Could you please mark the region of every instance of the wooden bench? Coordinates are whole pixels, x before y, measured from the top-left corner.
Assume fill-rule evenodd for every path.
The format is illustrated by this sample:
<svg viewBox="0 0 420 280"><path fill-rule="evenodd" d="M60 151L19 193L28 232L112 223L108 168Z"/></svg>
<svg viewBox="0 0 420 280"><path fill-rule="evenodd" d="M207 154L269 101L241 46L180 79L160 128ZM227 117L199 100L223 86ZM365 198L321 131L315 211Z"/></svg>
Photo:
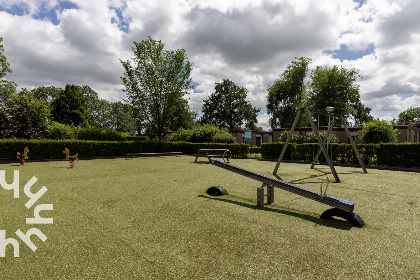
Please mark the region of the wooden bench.
<svg viewBox="0 0 420 280"><path fill-rule="evenodd" d="M156 156L170 156L174 155L177 156L182 154L182 152L166 152L164 153L130 153L125 155L129 156L133 156L132 157L133 160L135 156L147 157Z"/></svg>
<svg viewBox="0 0 420 280"><path fill-rule="evenodd" d="M218 158L223 157L225 152L227 151L231 152L227 149L198 149L196 156L195 162L197 162L199 156L200 157L205 157L209 159L212 158Z"/></svg>

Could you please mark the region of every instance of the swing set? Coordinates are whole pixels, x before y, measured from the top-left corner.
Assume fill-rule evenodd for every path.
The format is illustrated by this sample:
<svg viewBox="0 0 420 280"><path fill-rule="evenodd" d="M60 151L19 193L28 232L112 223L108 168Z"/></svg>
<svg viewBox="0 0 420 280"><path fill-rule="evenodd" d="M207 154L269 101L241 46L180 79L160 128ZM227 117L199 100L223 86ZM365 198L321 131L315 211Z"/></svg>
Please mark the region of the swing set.
<svg viewBox="0 0 420 280"><path fill-rule="evenodd" d="M319 193L284 181L279 179L269 177L231 164L229 159L225 159L225 154L223 160L216 158L209 159L212 164L216 166L249 178L262 182L262 186L257 189L257 206L261 206L274 203L274 189L279 188L306 198L334 207L323 212L320 217L328 220L334 216L343 218L350 222L352 225L360 228L364 226L364 221L357 214L353 212L355 203L349 200L339 198L332 196L326 194L329 182L326 176L321 184L321 190ZM320 148L315 158L312 163L311 168L313 167L318 158L322 151L334 176L336 182L340 182L338 175L324 145L331 132L336 119L342 119L344 127L359 161L364 173L368 173L361 159L356 146L351 138L347 127L342 116L328 112L319 111L302 108L298 112L276 165L273 174L276 175L290 139L299 119L300 115L304 112L310 121L313 131L317 138ZM311 112L332 116L333 120L329 125L327 135L322 141L313 121ZM228 193L221 187L211 187L208 191L212 191L216 188L217 193L222 195ZM327 185L323 191L324 180L327 180ZM267 203L265 203L265 197L267 197ZM267 187L267 193L264 192Z"/></svg>
<svg viewBox="0 0 420 280"><path fill-rule="evenodd" d="M364 173L367 173L367 171L356 146L351 136L346 123L342 115L329 112L309 109L305 107L298 110L293 124L290 130L286 141L281 152L274 170L272 175L276 175L284 156L288 145L291 139L293 133L302 114L305 113L310 123L312 130L316 137L320 148L319 149L311 165L311 169L313 169L322 151L328 164L330 168L336 182L339 183L341 182L334 167L333 163L331 159L325 146L327 139L329 139L331 132L336 120L341 120L344 128L354 151L358 159L360 165ZM311 113L315 113L332 117L332 121L329 123L327 132L326 137L322 140L316 127Z"/></svg>

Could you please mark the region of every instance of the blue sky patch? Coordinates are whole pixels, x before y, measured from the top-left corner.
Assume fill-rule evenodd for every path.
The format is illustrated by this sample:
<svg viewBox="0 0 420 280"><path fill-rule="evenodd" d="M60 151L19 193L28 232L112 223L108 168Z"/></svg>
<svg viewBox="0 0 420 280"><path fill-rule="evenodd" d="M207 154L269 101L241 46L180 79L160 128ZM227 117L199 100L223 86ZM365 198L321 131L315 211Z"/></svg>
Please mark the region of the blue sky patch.
<svg viewBox="0 0 420 280"><path fill-rule="evenodd" d="M29 13L29 6L25 3L21 3L23 4L17 5L15 4L9 8L4 8L4 7L0 5L0 11L4 11L12 15L21 16L25 15L25 14Z"/></svg>
<svg viewBox="0 0 420 280"><path fill-rule="evenodd" d="M129 21L124 18L123 15L123 9L112 7L110 8L113 10L114 10L117 16L117 19L112 17L111 22L112 23L118 24L119 29L124 32L127 33L128 33L129 29Z"/></svg>
<svg viewBox="0 0 420 280"><path fill-rule="evenodd" d="M65 1L59 1L59 6L54 8L55 9L47 9L44 3L41 7L40 10L37 14L33 15L33 18L39 20L44 20L51 21L54 25L58 25L59 21L57 17L57 12L61 12L66 9L79 9L79 7L75 4L71 2Z"/></svg>
<svg viewBox="0 0 420 280"><path fill-rule="evenodd" d="M61 12L65 9L78 9L79 7L75 4L71 2L67 1L60 1L58 6L57 6L52 9L47 8L46 4L44 3L40 6L39 11L31 17L37 20L42 20L51 21L54 25L58 25L59 21L57 17L57 12ZM29 6L24 3L18 5L14 5L7 9L0 5L0 11L4 11L12 15L21 16L25 15L30 13Z"/></svg>
<svg viewBox="0 0 420 280"><path fill-rule="evenodd" d="M375 49L375 47L373 43L371 43L365 50L361 51L353 51L349 50L345 44L340 44L340 49L336 50L328 50L323 52L323 53L328 54L332 54L332 57L340 59L340 61L347 60L355 60L363 57L364 56L374 53Z"/></svg>
<svg viewBox="0 0 420 280"><path fill-rule="evenodd" d="M366 0L352 0L357 3L358 3L358 7L356 8L359 8L365 4L366 2Z"/></svg>

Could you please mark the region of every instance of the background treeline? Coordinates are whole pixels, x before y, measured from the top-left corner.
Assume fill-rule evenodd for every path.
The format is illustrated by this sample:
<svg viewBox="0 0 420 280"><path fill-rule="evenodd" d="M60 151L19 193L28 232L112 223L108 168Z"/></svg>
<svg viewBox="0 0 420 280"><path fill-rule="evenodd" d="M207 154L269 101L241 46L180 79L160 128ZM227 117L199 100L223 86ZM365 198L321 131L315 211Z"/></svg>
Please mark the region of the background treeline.
<svg viewBox="0 0 420 280"><path fill-rule="evenodd" d="M165 50L163 42L150 38L134 43L133 52L134 56L126 61L120 61L125 71L121 79L127 97L125 101L112 102L98 98L98 94L88 86L66 85L64 89L51 86L17 91L17 83L3 79L12 70L3 53L3 45L0 44L0 138L43 139L75 139L117 140L125 138L129 134L143 132L161 140L163 134L168 131L180 131L173 139L196 142L231 142L233 138L221 131L212 136L205 132L209 128L202 125L212 124L223 130L243 129L252 130L262 130L257 125L257 118L260 108L253 107L247 99L249 90L227 79L215 83L214 91L207 99L203 100L201 117L190 108L187 97L194 90L194 84L190 76L193 67L184 50ZM290 127L298 109L304 106L323 111L328 107L334 107L334 113L343 115L346 122L351 122L356 125L365 125L373 121L369 108L362 104L357 79L361 78L357 69L349 69L337 66L329 67L316 66L309 74L311 59L302 57L290 62L271 86L267 86L267 111L271 128ZM401 113L395 123L420 126L420 108L410 108ZM372 129L377 134L378 129L388 129L385 122L373 124ZM317 125L328 125L328 118L317 118ZM299 126L308 126L307 120L301 118ZM392 131L383 133L390 135L391 143L396 137ZM201 140L199 134L210 135L207 139ZM366 134L361 139L375 139ZM382 137L373 141L385 142Z"/></svg>

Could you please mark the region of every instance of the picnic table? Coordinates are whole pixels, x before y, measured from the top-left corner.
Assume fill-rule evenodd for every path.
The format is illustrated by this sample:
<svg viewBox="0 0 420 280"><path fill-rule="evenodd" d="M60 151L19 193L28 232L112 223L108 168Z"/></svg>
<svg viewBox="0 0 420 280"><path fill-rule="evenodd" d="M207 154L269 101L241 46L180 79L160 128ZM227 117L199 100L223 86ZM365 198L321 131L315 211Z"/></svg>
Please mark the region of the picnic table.
<svg viewBox="0 0 420 280"><path fill-rule="evenodd" d="M231 152L227 149L198 149L196 156L195 162L197 162L198 157L207 157L208 159L213 158L217 158L224 157L225 152L227 151Z"/></svg>

